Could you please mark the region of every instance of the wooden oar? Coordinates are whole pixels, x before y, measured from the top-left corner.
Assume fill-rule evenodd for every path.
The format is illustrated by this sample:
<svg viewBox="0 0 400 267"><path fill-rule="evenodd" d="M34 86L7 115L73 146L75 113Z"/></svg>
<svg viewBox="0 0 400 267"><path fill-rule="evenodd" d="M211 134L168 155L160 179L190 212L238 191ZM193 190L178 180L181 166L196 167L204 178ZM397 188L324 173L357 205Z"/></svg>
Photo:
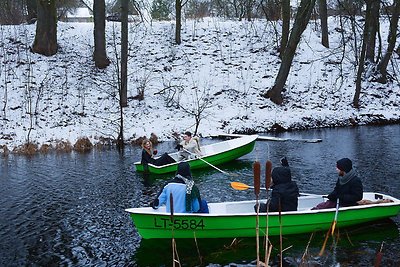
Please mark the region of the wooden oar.
<svg viewBox="0 0 400 267"><path fill-rule="evenodd" d="M191 152L183 148L184 151L192 155L196 156L196 159L199 159L210 166L214 168L222 173L233 176L239 176L239 175L227 172L222 170L210 163L198 156L198 155Z"/></svg>
<svg viewBox="0 0 400 267"><path fill-rule="evenodd" d="M339 206L339 198L337 198L337 202L336 207L335 217L329 229L324 242L320 252L318 255L321 256L323 255L326 245L330 232L332 236L333 235L335 226L337 222L337 218Z"/></svg>

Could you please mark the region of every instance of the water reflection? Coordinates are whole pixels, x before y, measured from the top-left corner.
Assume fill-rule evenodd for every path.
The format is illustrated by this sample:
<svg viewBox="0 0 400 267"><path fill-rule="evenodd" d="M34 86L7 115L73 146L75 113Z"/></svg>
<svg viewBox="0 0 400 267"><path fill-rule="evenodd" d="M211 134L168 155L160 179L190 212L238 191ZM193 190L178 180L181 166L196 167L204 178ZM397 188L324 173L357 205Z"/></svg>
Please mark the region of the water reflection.
<svg viewBox="0 0 400 267"><path fill-rule="evenodd" d="M11 155L7 158L0 158L0 262L0 266L43 265L109 265L156 266L171 263L170 240L142 240L125 208L148 206L158 191L173 175L146 175L135 171L134 162L140 159L141 148L128 148L122 154L115 150L95 151L86 154L68 153L52 153L28 157ZM256 147L263 174L266 160L270 159L274 166L278 165L281 157L286 156L292 169L292 175L302 192L326 194L332 190L336 180L335 161L343 157L351 158L363 182L365 191L376 191L400 198L400 163L398 155L400 148L400 125L371 127L323 129L285 133L276 136L286 138L322 138L322 143L305 143L296 141L278 142L256 142ZM399 215L388 221L341 230L341 238L335 253L323 260L316 257L323 241L324 232L316 234L309 249L316 264L371 265L383 241L385 241L381 266L394 266L400 264L400 257L397 250L400 244L399 229ZM256 151L218 167L237 176L224 175L212 168L192 171L203 198L211 202L255 199L253 190L237 191L230 187L231 180L253 185L252 165L256 157ZM204 263L226 265L255 264L255 239L243 238L231 247L232 239L198 240L199 256L194 240L177 240L178 250L182 261L190 266ZM284 236L284 242L287 246L294 245L284 254L287 264L297 266L311 235ZM167 142L157 145L160 152L174 150L174 142ZM279 262L278 252L274 249L272 258L275 263ZM202 138L203 145L217 141ZM277 248L280 240L274 238L273 242ZM266 197L265 192L261 192L261 197Z"/></svg>

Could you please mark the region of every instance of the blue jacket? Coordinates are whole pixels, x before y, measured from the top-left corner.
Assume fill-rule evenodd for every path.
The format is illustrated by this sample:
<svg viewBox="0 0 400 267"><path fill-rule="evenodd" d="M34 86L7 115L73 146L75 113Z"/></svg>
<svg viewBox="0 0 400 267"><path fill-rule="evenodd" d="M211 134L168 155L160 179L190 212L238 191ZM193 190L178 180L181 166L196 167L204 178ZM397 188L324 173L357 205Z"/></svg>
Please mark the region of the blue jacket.
<svg viewBox="0 0 400 267"><path fill-rule="evenodd" d="M166 211L171 213L170 204L170 195L172 192L173 198L173 203L174 213L187 213L186 208L186 185L182 178L178 175L173 179L168 182L167 183L157 197L153 204L153 208L157 209L166 202ZM192 199L191 212L198 212L200 209L200 199Z"/></svg>

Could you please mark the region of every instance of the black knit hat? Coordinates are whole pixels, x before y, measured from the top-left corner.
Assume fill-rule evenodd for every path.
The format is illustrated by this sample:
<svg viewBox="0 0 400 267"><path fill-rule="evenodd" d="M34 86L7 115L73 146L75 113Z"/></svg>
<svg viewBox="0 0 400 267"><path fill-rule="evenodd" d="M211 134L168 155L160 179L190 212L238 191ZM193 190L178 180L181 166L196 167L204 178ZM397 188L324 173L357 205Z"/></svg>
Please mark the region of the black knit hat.
<svg viewBox="0 0 400 267"><path fill-rule="evenodd" d="M352 161L350 159L346 158L343 158L337 161L337 167L338 169L347 173L352 169Z"/></svg>
<svg viewBox="0 0 400 267"><path fill-rule="evenodd" d="M190 179L191 179L192 176L191 175L190 167L189 163L185 162L180 162L178 165L176 174L178 175L179 174L184 177Z"/></svg>

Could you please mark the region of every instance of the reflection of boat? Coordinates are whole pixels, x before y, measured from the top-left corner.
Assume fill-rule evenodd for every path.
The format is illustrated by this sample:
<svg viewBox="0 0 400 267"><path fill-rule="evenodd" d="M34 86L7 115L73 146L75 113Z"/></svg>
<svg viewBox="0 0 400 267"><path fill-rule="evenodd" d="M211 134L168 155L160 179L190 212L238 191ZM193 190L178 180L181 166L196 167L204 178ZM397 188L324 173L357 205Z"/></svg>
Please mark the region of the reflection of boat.
<svg viewBox="0 0 400 267"><path fill-rule="evenodd" d="M194 241L193 237L190 239L181 239L177 240L177 246L181 262L189 266L206 266L210 265L227 266L253 266L256 255L256 243L254 238L225 238L211 239L205 238ZM342 255L347 255L336 261L339 263L348 259L357 259L353 265L362 266L369 266L370 260L376 258L376 249L379 249L382 241L385 241L385 258L391 259L388 249L396 247L389 239L394 238L398 238L399 231L395 222L391 219L383 219L371 223L367 223L340 229L340 239L338 249ZM163 266L172 261L171 248L171 239L141 239L138 247L132 256L132 258L138 266ZM298 266L304 253L307 242L310 239L311 233L287 236L284 239L284 247L292 246L285 254L285 260L289 262L287 265L294 266ZM309 248L311 255L316 255L320 252L322 243L324 242L326 231L315 233L312 239ZM274 236L269 238L274 247L279 248L280 242L279 236ZM272 249L271 262L275 259L280 260L279 249ZM265 257L261 249L261 260ZM198 251L200 255L196 255L193 251ZM156 250L158 257L153 257ZM200 256L202 260L202 264L200 264ZM365 251L365 253L360 253L360 251Z"/></svg>
<svg viewBox="0 0 400 267"><path fill-rule="evenodd" d="M238 158L246 154L251 152L254 148L255 142L259 135L250 135L252 136L247 136L203 146L201 148L203 155L201 158L195 158L187 160L192 170L195 169L207 167L210 165L208 164L216 165L224 163ZM165 173L174 172L177 170L178 158L178 152L168 154L177 162L161 166L156 166L152 164L148 164L150 174L151 173L163 174ZM142 165L140 161L134 163L138 171L144 171L143 165Z"/></svg>
<svg viewBox="0 0 400 267"><path fill-rule="evenodd" d="M256 214L254 210L255 201L241 201L237 202L209 203L210 214L202 214L180 213L174 214L174 222L172 225L170 213L166 213L165 206L155 210L150 207L126 209L130 214L140 235L145 239L152 238L171 238L171 230L173 224L174 228L174 237L179 238L194 238L194 231L197 238L249 237L256 236ZM325 199L319 195L306 195L299 197L298 211L282 212L282 234L296 234L329 229L335 215L335 208L320 210L310 210ZM350 226L366 222L397 215L400 207L400 200L386 195L374 193L364 193L363 199L373 202L385 200L390 200L394 202L382 203L376 203L340 208L337 221L340 227ZM269 235L279 235L280 229L279 215L276 211L269 213ZM265 229L267 215L261 212L259 220L261 230Z"/></svg>

